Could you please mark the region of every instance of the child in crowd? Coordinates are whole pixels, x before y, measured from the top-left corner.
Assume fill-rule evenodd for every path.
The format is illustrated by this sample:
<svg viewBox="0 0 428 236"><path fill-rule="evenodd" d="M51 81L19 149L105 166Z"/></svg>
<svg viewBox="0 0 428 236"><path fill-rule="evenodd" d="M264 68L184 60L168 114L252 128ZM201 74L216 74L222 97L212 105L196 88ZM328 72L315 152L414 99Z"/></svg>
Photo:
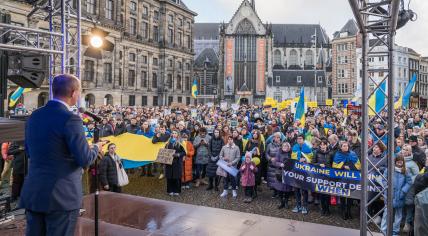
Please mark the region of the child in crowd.
<svg viewBox="0 0 428 236"><path fill-rule="evenodd" d="M241 184L244 189L245 193L244 203L249 203L252 201L255 184L255 173L257 172L257 168L254 162L251 161L252 154L248 151L245 156L245 161L241 166L240 170L241 172Z"/></svg>

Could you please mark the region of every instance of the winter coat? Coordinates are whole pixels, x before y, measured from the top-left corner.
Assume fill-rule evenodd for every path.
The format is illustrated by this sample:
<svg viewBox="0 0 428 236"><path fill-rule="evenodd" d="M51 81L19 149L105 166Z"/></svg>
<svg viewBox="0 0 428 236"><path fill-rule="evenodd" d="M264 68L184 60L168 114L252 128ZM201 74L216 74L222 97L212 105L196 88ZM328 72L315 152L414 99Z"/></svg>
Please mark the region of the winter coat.
<svg viewBox="0 0 428 236"><path fill-rule="evenodd" d="M243 142L242 138L234 138L234 142L236 146L237 145L240 151L240 153L243 153Z"/></svg>
<svg viewBox="0 0 428 236"><path fill-rule="evenodd" d="M110 124L106 124L104 125L100 125L99 128L99 137L105 137L112 136L114 134L112 126Z"/></svg>
<svg viewBox="0 0 428 236"><path fill-rule="evenodd" d="M273 185L277 182L276 177L276 172L277 168L275 165L275 160L271 160L274 159L275 159L281 147L281 144L275 143L269 143L267 147L266 156L267 159L269 164L268 163L267 179L268 187L274 188L273 187Z"/></svg>
<svg viewBox="0 0 428 236"><path fill-rule="evenodd" d="M356 153L359 158L361 158L362 153L361 152L361 142L359 141L355 142L357 143L352 143L351 141L350 146L350 150Z"/></svg>
<svg viewBox="0 0 428 236"><path fill-rule="evenodd" d="M405 201L405 197L410 188L412 184L410 175L406 173L407 174L401 174L403 173L396 171L398 170L394 170L395 172L393 176L392 185L393 183L393 208L400 208L404 207ZM386 179L388 175L388 170L385 170L384 175ZM386 194L384 194L385 204L387 204L387 198ZM383 179L383 184L385 187L388 183L384 180Z"/></svg>
<svg viewBox="0 0 428 236"><path fill-rule="evenodd" d="M376 157L373 153L371 154L370 154L368 158L371 161L369 162L368 163L368 167L369 173L372 168L372 172L377 170L374 169L375 165L382 173L387 169L387 159L382 157L384 157L383 153L377 156Z"/></svg>
<svg viewBox="0 0 428 236"><path fill-rule="evenodd" d="M231 165L236 167L238 162L240 159L241 158L239 148L234 143L231 145L227 144L223 146L221 150L219 155L220 159L226 162L227 163L231 163L233 164Z"/></svg>
<svg viewBox="0 0 428 236"><path fill-rule="evenodd" d="M425 189L418 193L415 198L415 206L414 229L414 235L417 236L421 236L428 235L428 220L427 222L428 216L428 188L425 188Z"/></svg>
<svg viewBox="0 0 428 236"><path fill-rule="evenodd" d="M155 128L149 128L148 131L141 130L143 129L138 130L136 134L138 135L142 135L148 138L153 138L155 134L154 129Z"/></svg>
<svg viewBox="0 0 428 236"><path fill-rule="evenodd" d="M117 168L115 160L111 157L109 153L107 153L101 161L99 165L99 178L101 185L102 186L109 185L111 189L111 186L118 186L118 175Z"/></svg>
<svg viewBox="0 0 428 236"><path fill-rule="evenodd" d="M126 132L134 134L136 134L139 129L139 126L137 125L128 124L126 127Z"/></svg>
<svg viewBox="0 0 428 236"><path fill-rule="evenodd" d="M413 161L413 155L405 157L404 157L406 169L406 173L410 176L412 180L412 184L410 189L406 195L405 202L406 205L414 205L415 189L413 184L415 180L419 173L419 168L417 164Z"/></svg>
<svg viewBox="0 0 428 236"><path fill-rule="evenodd" d="M177 152L175 152L173 161L171 165L165 165L165 177L168 179L180 179L182 176L182 172L183 166L182 161L183 163L183 158L186 154L184 149L182 145L177 141L173 144L169 142L168 142L165 147L167 149L173 149Z"/></svg>
<svg viewBox="0 0 428 236"><path fill-rule="evenodd" d="M191 142L189 141L185 141L184 144L186 148L186 157L184 162L183 163L183 169L182 182L185 183L191 181L193 178L193 173L192 168L193 162L193 158L195 151L193 146Z"/></svg>
<svg viewBox="0 0 428 236"><path fill-rule="evenodd" d="M253 162L247 163L243 162L240 168L241 176L241 186L246 187L250 187L255 186L255 172L257 172L257 168L255 164Z"/></svg>
<svg viewBox="0 0 428 236"><path fill-rule="evenodd" d="M210 139L211 139L209 135L207 135L203 138L199 135L195 138L193 144L196 151L195 164L208 164L210 156L209 147ZM205 141L205 144L200 143L203 139Z"/></svg>
<svg viewBox="0 0 428 236"><path fill-rule="evenodd" d="M425 171L425 173L419 174L415 179L414 183L415 195L416 195L422 191L423 191L428 188L428 171Z"/></svg>
<svg viewBox="0 0 428 236"><path fill-rule="evenodd" d="M328 150L325 152L320 149L317 149L314 155L314 157L313 164L320 165L320 164L324 164L325 166L330 168L332 164L331 163L332 157L331 159L331 154L330 150L326 149Z"/></svg>
<svg viewBox="0 0 428 236"><path fill-rule="evenodd" d="M264 151L264 147L263 143L255 142L254 140L250 139L247 143L243 154L244 156L245 152L249 152L253 150L254 148L258 147L260 152L259 154L255 153L253 154L253 158L256 157L260 158L261 161L264 161L264 156L265 158Z"/></svg>
<svg viewBox="0 0 428 236"><path fill-rule="evenodd" d="M272 171L268 171L268 182L271 182L271 187L278 191L284 192L288 192L292 191L292 187L286 184L282 183L282 181L278 181L276 177L276 171L278 170L282 170L281 165L281 164L285 164L288 160L291 160L291 151L287 152L285 152L280 149L275 157L273 159L276 161L271 161L269 167L273 166L275 167L274 172Z"/></svg>
<svg viewBox="0 0 428 236"><path fill-rule="evenodd" d="M210 159L207 166L206 172L206 176L209 177L215 177L216 175L216 171L218 167L217 164L216 164L219 159L219 155L221 150L224 145L223 139L220 138L222 137L217 138L213 137L214 138L211 138L209 147L210 149L210 155L211 153Z"/></svg>
<svg viewBox="0 0 428 236"><path fill-rule="evenodd" d="M126 132L126 128L124 122L120 123L122 124L117 123L119 124L116 124L114 131L114 135L117 136L122 134Z"/></svg>
<svg viewBox="0 0 428 236"><path fill-rule="evenodd" d="M419 167L421 169L425 166L426 156L425 154L419 147L415 146L416 147L412 147L413 159Z"/></svg>

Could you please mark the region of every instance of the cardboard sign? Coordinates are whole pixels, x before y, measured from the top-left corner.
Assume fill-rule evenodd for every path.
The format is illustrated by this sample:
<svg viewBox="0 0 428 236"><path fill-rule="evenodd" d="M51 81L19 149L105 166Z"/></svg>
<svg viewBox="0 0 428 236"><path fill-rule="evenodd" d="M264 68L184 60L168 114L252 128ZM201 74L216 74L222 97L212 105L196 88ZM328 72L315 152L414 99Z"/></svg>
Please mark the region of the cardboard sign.
<svg viewBox="0 0 428 236"><path fill-rule="evenodd" d="M231 107L234 111L235 111L239 110L240 106L241 105L234 103L236 104L232 104Z"/></svg>
<svg viewBox="0 0 428 236"><path fill-rule="evenodd" d="M326 99L326 105L329 106L333 106L333 100L331 99Z"/></svg>
<svg viewBox="0 0 428 236"><path fill-rule="evenodd" d="M167 149L163 148L161 149L160 149L158 153L157 158L155 161L155 162L165 164L172 165L173 159L174 159L173 155L175 154L175 150L171 149Z"/></svg>
<svg viewBox="0 0 428 236"><path fill-rule="evenodd" d="M221 102L220 107L221 110L223 111L227 111L228 104L226 103L228 102Z"/></svg>

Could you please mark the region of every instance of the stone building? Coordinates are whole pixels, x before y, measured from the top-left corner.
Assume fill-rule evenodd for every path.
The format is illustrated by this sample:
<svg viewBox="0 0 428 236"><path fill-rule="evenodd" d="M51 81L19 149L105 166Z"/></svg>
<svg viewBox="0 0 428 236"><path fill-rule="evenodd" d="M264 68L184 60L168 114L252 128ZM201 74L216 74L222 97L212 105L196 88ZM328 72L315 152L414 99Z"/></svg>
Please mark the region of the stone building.
<svg viewBox="0 0 428 236"><path fill-rule="evenodd" d="M87 105L100 105L104 104L121 105L134 105L153 106L167 104L174 102L192 104L191 87L193 72L194 50L193 44L194 18L197 14L191 10L180 0L82 0L82 16L97 21L96 27L109 32L107 39L115 45L113 52L103 52L103 58L99 60L84 56L81 63L82 97ZM12 16L12 23L27 27L31 27L26 15L31 11L31 5L21 2L9 0L0 2L0 8L10 12ZM47 79L42 87L25 94L23 101L27 108L36 108L46 103L48 96ZM95 25L91 22L82 19L82 34L88 33ZM47 23L41 20L35 23L32 27L47 29ZM14 85L10 85L10 92L14 89Z"/></svg>
<svg viewBox="0 0 428 236"><path fill-rule="evenodd" d="M327 62L331 61L331 46L328 36L320 25L288 24L264 24L257 14L254 1L243 0L240 6L228 23L195 23L195 46L197 54L207 48L211 48L218 52L219 58L218 86L219 98L232 102L239 100L243 103L261 104L267 97L281 96L283 100L294 97L287 97L290 93L286 93L287 83L276 83L274 76L276 69L280 75L279 79L287 81L291 79L297 80L298 76L305 79L315 80L315 69L322 71L327 69ZM327 83L325 73L322 73L317 91L323 96L318 96L319 101L327 97ZM315 96L315 89L307 90L307 96L313 100ZM315 87L315 83L305 83L306 85ZM308 73L312 73L312 78L307 77ZM283 73L283 71L290 71L290 73Z"/></svg>
<svg viewBox="0 0 428 236"><path fill-rule="evenodd" d="M424 107L426 107L427 100L422 97L421 94L421 89L423 84L421 80L419 72L420 68L420 63L421 55L414 50L410 48L408 50L409 54L408 55L409 79L413 77L414 74L416 74L417 78L414 90L413 91L410 100L410 107L412 108L416 108L421 106L421 102L422 102Z"/></svg>
<svg viewBox="0 0 428 236"><path fill-rule="evenodd" d="M420 66L419 75L420 85L419 89L421 98L420 99L420 107L423 108L427 108L428 106L427 100L428 98L428 57L421 57L420 62Z"/></svg>
<svg viewBox="0 0 428 236"><path fill-rule="evenodd" d="M335 32L332 42L332 91L334 100L339 103L345 100L350 100L353 98L357 88L358 77L357 62L357 49L361 39L358 28L355 21L351 18L343 27L340 31Z"/></svg>

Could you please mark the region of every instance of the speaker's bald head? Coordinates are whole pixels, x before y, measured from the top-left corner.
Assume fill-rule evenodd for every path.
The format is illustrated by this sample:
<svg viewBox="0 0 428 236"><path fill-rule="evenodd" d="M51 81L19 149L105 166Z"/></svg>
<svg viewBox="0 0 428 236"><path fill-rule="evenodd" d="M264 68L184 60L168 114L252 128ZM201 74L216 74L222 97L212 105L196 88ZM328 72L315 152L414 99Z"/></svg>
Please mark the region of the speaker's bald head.
<svg viewBox="0 0 428 236"><path fill-rule="evenodd" d="M53 97L58 98L68 98L73 96L73 92L76 91L80 90L80 80L76 77L73 75L66 74L62 74L54 77L53 81L52 86Z"/></svg>

